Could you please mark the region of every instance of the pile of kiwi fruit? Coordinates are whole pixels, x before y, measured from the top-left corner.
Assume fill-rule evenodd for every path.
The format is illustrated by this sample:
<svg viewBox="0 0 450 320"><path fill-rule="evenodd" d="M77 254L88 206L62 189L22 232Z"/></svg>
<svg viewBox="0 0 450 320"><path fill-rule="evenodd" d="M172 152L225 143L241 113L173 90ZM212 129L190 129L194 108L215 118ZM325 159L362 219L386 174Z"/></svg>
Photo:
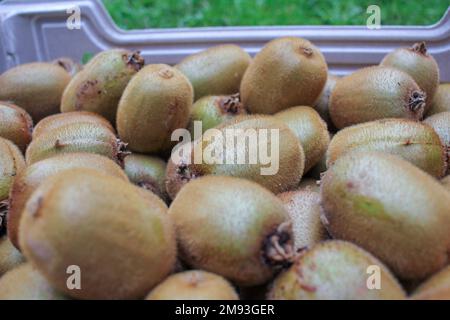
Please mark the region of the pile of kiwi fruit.
<svg viewBox="0 0 450 320"><path fill-rule="evenodd" d="M322 52L305 38L285 37L268 42L254 58L235 44L220 45L189 56L176 65L146 64L140 53L115 48L99 53L83 66L68 58L20 65L0 74L0 299L144 299L149 300L208 299L232 300L243 299L450 299L450 168L450 84L440 84L439 68L423 42L391 52L376 66L369 66L342 77L330 73ZM181 157L172 157L178 143L171 138L176 129L185 129L194 136L196 120L203 122L201 136L183 143L184 151L212 148L220 141L203 139L211 128L220 133L230 129L278 130L280 139L266 142L279 148L279 168L273 175L261 175L264 163L238 164L196 163L188 151ZM71 270L78 270L80 285L68 286ZM380 287L370 286L370 270L376 270Z"/></svg>

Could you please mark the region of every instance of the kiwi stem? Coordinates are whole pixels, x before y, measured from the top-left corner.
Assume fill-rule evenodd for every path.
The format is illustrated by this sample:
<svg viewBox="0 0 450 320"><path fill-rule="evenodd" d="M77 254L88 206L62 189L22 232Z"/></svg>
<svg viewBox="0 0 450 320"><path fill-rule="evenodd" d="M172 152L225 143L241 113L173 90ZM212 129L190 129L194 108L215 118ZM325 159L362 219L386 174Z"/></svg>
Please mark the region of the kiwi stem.
<svg viewBox="0 0 450 320"><path fill-rule="evenodd" d="M425 108L426 100L426 95L424 92L415 90L411 94L409 98L408 104L408 108L412 111L415 112L419 110L423 110Z"/></svg>
<svg viewBox="0 0 450 320"><path fill-rule="evenodd" d="M129 66L130 66L136 70L134 71L138 71L144 66L145 62L144 58L140 55L140 51L136 51L132 53L124 56L126 64Z"/></svg>
<svg viewBox="0 0 450 320"><path fill-rule="evenodd" d="M266 263L272 266L280 266L285 267L291 265L296 255L292 242L291 229L291 222L289 221L281 224L274 233L268 236L264 244L263 254L265 259Z"/></svg>
<svg viewBox="0 0 450 320"><path fill-rule="evenodd" d="M9 201L7 200L2 200L4 201L0 201L0 236L3 236L6 232L6 223L7 219L6 218L8 211Z"/></svg>
<svg viewBox="0 0 450 320"><path fill-rule="evenodd" d="M237 114L242 107L242 105L240 101L240 97L239 92L238 94L232 95L221 100L219 104L220 106L226 113Z"/></svg>
<svg viewBox="0 0 450 320"><path fill-rule="evenodd" d="M427 50L425 42L421 41L423 42L416 43L412 46L411 50L415 52L419 53L423 55L425 55L427 54Z"/></svg>
<svg viewBox="0 0 450 320"><path fill-rule="evenodd" d="M119 139L117 139L117 147L118 145L117 158L118 162L122 167L123 169L124 165L124 160L126 157L127 156L131 154L131 152L127 150L127 146L128 144L124 142Z"/></svg>

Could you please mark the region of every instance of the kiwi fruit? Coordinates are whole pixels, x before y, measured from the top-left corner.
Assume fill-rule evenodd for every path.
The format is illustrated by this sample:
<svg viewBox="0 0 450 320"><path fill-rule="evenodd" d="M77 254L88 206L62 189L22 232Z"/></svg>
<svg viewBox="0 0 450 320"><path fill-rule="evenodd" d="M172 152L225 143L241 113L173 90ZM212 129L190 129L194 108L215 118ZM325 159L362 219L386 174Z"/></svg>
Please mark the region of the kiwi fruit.
<svg viewBox="0 0 450 320"><path fill-rule="evenodd" d="M95 123L82 122L78 123L70 123L43 133L33 139L26 151L25 157L28 166L38 161L57 155L66 153L83 152L100 154L119 162L124 153L123 152L124 144L118 140L113 132L107 127Z"/></svg>
<svg viewBox="0 0 450 320"><path fill-rule="evenodd" d="M321 94L315 104L314 109L319 113L322 118L327 124L330 130L334 131L334 125L331 119L329 111L329 102L331 95L332 91L333 91L336 84L340 77L328 73L327 81L323 90Z"/></svg>
<svg viewBox="0 0 450 320"><path fill-rule="evenodd" d="M164 202L150 192L142 193L141 189L116 177L104 174L92 169L79 168L64 171L43 182L36 190L26 204L21 221L19 232L19 242L24 255L44 276L54 287L72 297L82 299L134 299L143 298L153 287L164 279L174 267L176 256L176 245L173 227ZM72 290L67 288L67 268L70 264L78 266L82 273L82 289Z"/></svg>
<svg viewBox="0 0 450 320"><path fill-rule="evenodd" d="M166 162L160 158L156 157L138 154L130 154L124 158L124 170L131 182L143 188L152 192L157 195L166 202L170 199L166 192L165 185Z"/></svg>
<svg viewBox="0 0 450 320"><path fill-rule="evenodd" d="M446 156L447 165L450 161L450 112L444 112L435 114L425 119L424 123L432 127L439 137L444 148L444 152ZM449 165L447 168L447 174L450 174Z"/></svg>
<svg viewBox="0 0 450 320"><path fill-rule="evenodd" d="M217 126L232 119L236 116L248 114L240 101L239 93L234 95L226 96L210 96L204 97L195 102L190 115L189 130L192 136L194 136L194 122L199 120L202 124L202 133L209 129Z"/></svg>
<svg viewBox="0 0 450 320"><path fill-rule="evenodd" d="M82 70L82 66L81 65L70 58L66 57L60 57L60 58L53 60L52 63L57 65L65 69L72 77L80 71Z"/></svg>
<svg viewBox="0 0 450 320"><path fill-rule="evenodd" d="M339 129L356 124L386 118L404 118L416 120L420 120L424 115L426 100L426 95L419 87L412 77L403 71L394 68L378 66L374 66L361 69L348 76L341 78L337 83L331 95L329 106L330 115L335 126Z"/></svg>
<svg viewBox="0 0 450 320"><path fill-rule="evenodd" d="M281 201L268 190L251 181L232 177L218 176L207 176L189 182L180 192L169 207L169 216L174 220L180 253L180 258L193 268L213 272L226 278L241 286L253 286L265 283L271 278L278 267L289 263L294 253L292 239L292 230L288 215Z"/></svg>
<svg viewBox="0 0 450 320"><path fill-rule="evenodd" d="M170 151L174 144L171 140L171 133L178 128L187 128L189 116L193 101L193 90L189 81L181 72L174 68L163 64L147 65L132 79L126 88L120 101L117 114L117 128L120 138L127 143L130 150L140 153L164 154Z"/></svg>
<svg viewBox="0 0 450 320"><path fill-rule="evenodd" d="M74 112L61 113L49 116L43 119L37 123L33 131L32 137L35 139L40 135L45 132L47 132L66 125L68 124L85 122L94 124L108 128L113 134L115 131L111 124L104 118L97 114L91 112L83 111L76 111Z"/></svg>
<svg viewBox="0 0 450 320"><path fill-rule="evenodd" d="M335 240L331 240L316 245L299 256L288 270L280 274L274 281L268 294L268 299L273 300L401 300L406 298L405 292L389 270L377 259L368 252L349 242ZM368 271L371 266L379 267L381 289L369 289L368 285L370 275Z"/></svg>
<svg viewBox="0 0 450 320"><path fill-rule="evenodd" d="M15 177L18 173L24 169L26 165L22 154L18 147L14 144L8 140L0 137L0 202L6 200L8 197L9 191ZM1 217L0 221L2 221ZM1 223L0 228L1 230Z"/></svg>
<svg viewBox="0 0 450 320"><path fill-rule="evenodd" d="M289 215L292 222L292 227L294 239L294 250L299 251L305 248L310 247L328 238L328 234L321 221L320 198L320 193L307 188L303 190L289 191L278 195L285 207Z"/></svg>
<svg viewBox="0 0 450 320"><path fill-rule="evenodd" d="M121 96L130 79L143 67L144 61L139 52L132 52L120 49L114 49L99 53L86 64L83 69L74 76L65 90L61 102L61 112L80 111L88 111L100 114L112 123L115 123L117 107Z"/></svg>
<svg viewBox="0 0 450 320"><path fill-rule="evenodd" d="M287 109L276 114L274 117L283 122L295 133L302 145L305 155L305 173L315 166L326 152L330 139L330 135L327 128L327 125L317 112L313 108L305 106L300 106Z"/></svg>
<svg viewBox="0 0 450 320"><path fill-rule="evenodd" d="M70 74L62 67L49 63L29 63L15 67L3 73L0 77L0 100L7 101L12 103L22 108L29 113L35 123L46 116L59 112L59 108L63 91L68 84L71 78Z"/></svg>
<svg viewBox="0 0 450 320"><path fill-rule="evenodd" d="M446 176L445 178L441 180L441 182L448 191L450 191L450 176Z"/></svg>
<svg viewBox="0 0 450 320"><path fill-rule="evenodd" d="M7 272L12 269L23 263L25 260L22 254L13 246L8 237L5 236L0 238L0 278Z"/></svg>
<svg viewBox="0 0 450 320"><path fill-rule="evenodd" d="M412 120L402 119L383 119L351 126L340 130L333 138L327 151L327 166L330 167L340 157L351 151L379 151L388 153L399 156L415 165L426 172L438 178L443 176L446 170L446 152L440 141L439 137L430 126Z"/></svg>
<svg viewBox="0 0 450 320"><path fill-rule="evenodd" d="M25 263L11 270L2 277L0 279L0 300L65 300L68 298L54 289L42 275L29 263Z"/></svg>
<svg viewBox="0 0 450 320"><path fill-rule="evenodd" d="M23 153L31 140L31 135L33 128L33 122L30 116L26 111L21 108L9 103L4 102L0 102L0 137L7 139L13 142Z"/></svg>
<svg viewBox="0 0 450 320"><path fill-rule="evenodd" d="M414 292L411 298L417 300L450 300L450 266L448 266L443 269L437 273L432 276L418 287Z"/></svg>
<svg viewBox="0 0 450 320"><path fill-rule="evenodd" d="M167 278L152 290L145 300L240 300L235 290L227 280L220 276L209 272L198 270L190 270L172 275Z"/></svg>
<svg viewBox="0 0 450 320"><path fill-rule="evenodd" d="M180 189L190 180L207 175L231 176L248 179L258 183L275 193L279 193L296 188L301 180L304 169L305 157L301 144L293 132L282 122L271 116L252 115L239 117L216 128L224 139L209 139L205 138L197 140L183 147L184 151L190 148L192 152L175 161L173 156L168 164L166 174L166 189L169 195L173 199ZM279 159L273 159L272 163L263 164L260 158L250 154L251 138L245 138L250 136L253 131L255 135L267 137L267 144L261 139L257 137L257 144L258 153L265 149L269 151L275 147ZM215 162L204 157L212 150L223 150L220 161ZM239 137L234 139L234 146L230 143L230 139L226 137L228 132L236 133ZM271 130L275 130L278 134L278 141L272 141ZM194 157L202 151L203 159L200 164ZM263 176L263 170L275 171ZM233 157L233 161L227 161L230 153ZM277 157L272 153L272 158ZM241 147L245 144L246 148Z"/></svg>
<svg viewBox="0 0 450 320"><path fill-rule="evenodd" d="M62 171L75 168L85 168L94 169L98 171L121 179L124 181L128 181L126 174L115 162L103 156L90 153L69 153L58 155L32 164L17 175L11 187L10 193L8 218L7 221L8 235L12 243L19 249L18 233L19 235L19 223L27 201L40 184L48 178Z"/></svg>
<svg viewBox="0 0 450 320"><path fill-rule="evenodd" d="M323 222L332 237L353 242L372 253L386 264L399 277L406 280L422 279L436 272L447 263L450 244L450 236L448 229L450 222L450 193L434 178L400 157L380 152L356 152L348 153L339 158L321 179L321 205L324 213Z"/></svg>
<svg viewBox="0 0 450 320"><path fill-rule="evenodd" d="M382 66L397 68L407 73L415 80L418 85L426 94L426 102L425 113L430 109L434 96L439 85L439 66L435 60L428 52L424 41L419 43L415 43L411 48L400 48L386 55L380 64Z"/></svg>
<svg viewBox="0 0 450 320"><path fill-rule="evenodd" d="M186 58L174 67L183 73L189 80L192 84L195 94L195 101L205 96L216 95L231 95L239 92L242 77L251 62L251 56L238 46L230 44L226 44L213 47L190 56Z"/></svg>
<svg viewBox="0 0 450 320"><path fill-rule="evenodd" d="M272 40L257 54L245 73L241 83L240 92L243 104L250 113L267 114L273 114L290 107L303 105L310 106L314 105L325 85L327 80L327 64L321 52L309 41L301 38L291 37L286 37Z"/></svg>
<svg viewBox="0 0 450 320"><path fill-rule="evenodd" d="M440 84L438 88L434 97L433 104L432 102L431 107L427 115L430 116L438 113L450 111L450 83L443 83L445 84Z"/></svg>

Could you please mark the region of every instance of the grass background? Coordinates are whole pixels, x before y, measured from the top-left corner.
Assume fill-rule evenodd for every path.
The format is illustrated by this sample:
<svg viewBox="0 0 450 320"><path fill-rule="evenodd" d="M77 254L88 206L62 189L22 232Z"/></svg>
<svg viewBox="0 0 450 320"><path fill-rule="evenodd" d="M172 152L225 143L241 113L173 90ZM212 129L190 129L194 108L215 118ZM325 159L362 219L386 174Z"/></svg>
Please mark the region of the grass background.
<svg viewBox="0 0 450 320"><path fill-rule="evenodd" d="M102 0L118 26L124 29L159 28L187 27L225 26L292 25L365 25L368 16L365 11L370 4L378 4L381 9L381 25L429 25L439 21L450 4L449 0L323 0Z"/></svg>

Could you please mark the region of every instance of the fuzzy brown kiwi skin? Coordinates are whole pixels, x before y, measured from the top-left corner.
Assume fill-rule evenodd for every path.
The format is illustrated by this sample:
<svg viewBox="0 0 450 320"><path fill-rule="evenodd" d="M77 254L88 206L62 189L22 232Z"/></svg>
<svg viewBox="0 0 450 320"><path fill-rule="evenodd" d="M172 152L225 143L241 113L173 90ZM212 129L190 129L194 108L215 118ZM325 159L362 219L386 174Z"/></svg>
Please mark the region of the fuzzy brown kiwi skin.
<svg viewBox="0 0 450 320"><path fill-rule="evenodd" d="M59 107L64 89L68 84L71 78L69 73L59 66L49 63L30 63L15 67L7 71L0 76L0 100L8 101L22 108L29 113L35 123L46 116L59 112Z"/></svg>
<svg viewBox="0 0 450 320"><path fill-rule="evenodd" d="M17 175L11 187L9 198L9 210L7 222L7 229L9 238L15 247L20 249L19 241L18 237L19 233L19 225L21 217L27 201L40 184L50 177L62 171L77 168L90 168L119 178L125 181L129 180L119 165L106 157L100 155L89 153L69 153L59 155L43 160L37 162L29 166Z"/></svg>
<svg viewBox="0 0 450 320"><path fill-rule="evenodd" d="M413 293L411 296L411 299L418 300L450 300L450 268L448 266L432 276L421 284Z"/></svg>
<svg viewBox="0 0 450 320"><path fill-rule="evenodd" d="M441 181L441 182L448 191L450 191L450 176L448 176L444 178Z"/></svg>
<svg viewBox="0 0 450 320"><path fill-rule="evenodd" d="M22 154L18 147L8 140L0 137L0 202L2 202L2 215L4 215L7 210L5 208L7 202L3 202L8 199L8 194L11 186L16 175L20 173L26 166L23 155ZM4 223L0 224L0 230L1 228L3 224ZM0 219L0 221L4 221L4 219Z"/></svg>
<svg viewBox="0 0 450 320"><path fill-rule="evenodd" d="M446 174L450 174L449 162L450 164L450 112L443 112L431 116L425 119L424 123L432 127L439 137L444 149L444 153L446 157L447 165L447 169Z"/></svg>
<svg viewBox="0 0 450 320"><path fill-rule="evenodd" d="M91 169L72 169L60 173L42 183L28 201L22 217L19 235L20 247L27 258L55 288L72 297L80 299L136 299L144 297L150 290L170 273L174 266L176 258L176 240L171 220L167 213L167 206L156 196L122 180ZM67 265L78 265L84 273L81 290L71 290L67 288Z"/></svg>
<svg viewBox="0 0 450 320"><path fill-rule="evenodd" d="M238 93L242 78L251 61L251 56L238 46L229 44L212 47L199 53L189 56L174 67L185 74L193 86L196 100L206 96L215 95L229 95Z"/></svg>
<svg viewBox="0 0 450 320"><path fill-rule="evenodd" d="M364 123L348 127L341 130L334 136L327 151L327 167L332 166L335 161L340 157L345 154L352 151L381 151L399 156L415 165L426 172L438 178L442 177L445 173L447 168L447 157L446 152L438 136L430 126L416 121L404 119L383 119Z"/></svg>
<svg viewBox="0 0 450 320"><path fill-rule="evenodd" d="M34 128L32 136L34 140L40 135L45 132L55 129L68 124L84 122L96 124L103 126L107 128L113 133L115 134L115 130L109 121L99 115L95 113L84 111L75 111L71 112L61 113L49 116L45 118L38 122Z"/></svg>
<svg viewBox="0 0 450 320"><path fill-rule="evenodd" d="M170 138L174 130L188 127L189 115L193 101L193 89L188 79L178 70L165 64L147 65L132 79L122 95L117 112L117 128L120 138L127 143L130 150L138 153L155 154L164 154L169 152L175 144Z"/></svg>
<svg viewBox="0 0 450 320"><path fill-rule="evenodd" d="M214 176L206 176L192 181L182 189L169 208L169 214L174 222L180 250L180 257L191 267L208 271L221 275L240 286L254 286L267 282L278 268L289 264L294 255L292 239L292 231L288 215L279 199L267 190L255 183L247 180L232 177ZM230 201L235 204L230 207ZM197 199L193 204L192 198Z"/></svg>
<svg viewBox="0 0 450 320"><path fill-rule="evenodd" d="M26 111L19 107L15 105L5 102L0 102L0 136L11 141L19 147L23 153L31 140L31 133L33 129L33 122L30 116Z"/></svg>
<svg viewBox="0 0 450 320"><path fill-rule="evenodd" d="M415 120L421 120L425 111L426 94L422 91L412 77L403 71L388 67L376 66L361 69L348 76L340 79L337 83L332 93L330 100L330 114L333 122L338 129L356 124L386 118L403 118Z"/></svg>
<svg viewBox="0 0 450 320"><path fill-rule="evenodd" d="M84 66L83 70L77 73L69 84L64 92L61 102L61 112L80 111L88 111L100 114L112 123L115 123L117 108L121 96L131 78L144 66L144 59L140 56L140 52L131 52L126 50L116 49L100 52Z"/></svg>
<svg viewBox="0 0 450 320"><path fill-rule="evenodd" d="M427 113L430 108L437 89L439 85L439 81L440 77L439 72L439 67L436 61L428 52L424 42L416 43L410 48L400 48L388 54L382 61L380 65L389 67L393 67L403 71L409 74L426 94L426 102L425 113Z"/></svg>
<svg viewBox="0 0 450 320"><path fill-rule="evenodd" d="M330 169L326 172L321 181L321 205L324 213L323 221L330 234L335 238L353 242L372 253L385 263L400 279L411 280L422 279L437 271L447 263L450 238L448 231L450 216L448 209L450 205L450 195L436 179L399 157L381 152L351 152L338 159Z"/></svg>
<svg viewBox="0 0 450 320"><path fill-rule="evenodd" d="M319 49L305 39L292 37L284 37L269 42L256 56L244 75L240 90L242 101L249 113L266 114L273 114L290 107L302 105L310 106L314 104L324 88L327 78L327 65L324 58Z"/></svg>
<svg viewBox="0 0 450 320"><path fill-rule="evenodd" d="M440 84L434 97L433 102L430 109L427 114L427 116L430 116L438 113L450 111L450 83L443 83L445 84Z"/></svg>

